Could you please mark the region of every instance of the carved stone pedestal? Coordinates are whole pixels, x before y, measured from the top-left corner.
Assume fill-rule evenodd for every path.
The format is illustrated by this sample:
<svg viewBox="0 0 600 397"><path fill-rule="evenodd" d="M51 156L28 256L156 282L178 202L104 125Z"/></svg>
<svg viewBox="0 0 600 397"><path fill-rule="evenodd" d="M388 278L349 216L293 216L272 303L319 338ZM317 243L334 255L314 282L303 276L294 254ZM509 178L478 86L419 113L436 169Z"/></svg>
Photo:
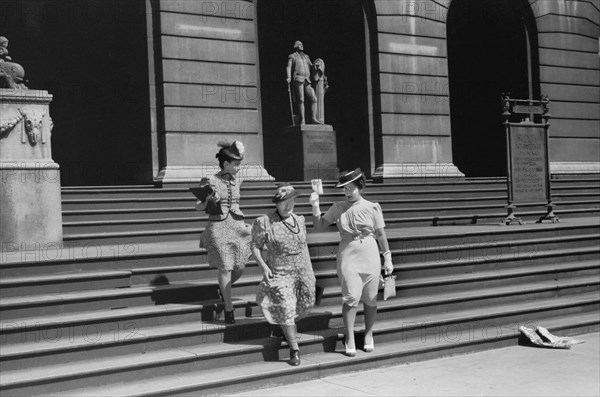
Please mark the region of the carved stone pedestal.
<svg viewBox="0 0 600 397"><path fill-rule="evenodd" d="M307 124L303 125L289 126L284 129L285 145L285 152L289 154L289 165L292 169L287 174L292 176L292 179L307 181L313 179L336 180L339 175L339 169L337 165L337 157L336 134L331 125Z"/></svg>
<svg viewBox="0 0 600 397"><path fill-rule="evenodd" d="M0 89L0 250L5 251L34 250L62 246L61 190L59 166L51 159L51 136L52 122L49 112L49 104L53 97L46 91L19 89Z"/></svg>

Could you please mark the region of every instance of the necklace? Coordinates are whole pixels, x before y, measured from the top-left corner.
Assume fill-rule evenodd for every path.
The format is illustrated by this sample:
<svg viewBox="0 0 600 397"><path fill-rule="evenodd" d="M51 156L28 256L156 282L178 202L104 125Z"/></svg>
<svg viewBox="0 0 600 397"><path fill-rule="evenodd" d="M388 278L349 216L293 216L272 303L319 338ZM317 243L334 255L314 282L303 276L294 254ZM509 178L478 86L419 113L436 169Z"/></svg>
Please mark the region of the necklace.
<svg viewBox="0 0 600 397"><path fill-rule="evenodd" d="M300 230L300 228L299 224L292 214L290 216L294 222L294 224L292 225L288 224L278 211L277 212L278 216L281 218L282 222L288 230L294 234L299 234Z"/></svg>

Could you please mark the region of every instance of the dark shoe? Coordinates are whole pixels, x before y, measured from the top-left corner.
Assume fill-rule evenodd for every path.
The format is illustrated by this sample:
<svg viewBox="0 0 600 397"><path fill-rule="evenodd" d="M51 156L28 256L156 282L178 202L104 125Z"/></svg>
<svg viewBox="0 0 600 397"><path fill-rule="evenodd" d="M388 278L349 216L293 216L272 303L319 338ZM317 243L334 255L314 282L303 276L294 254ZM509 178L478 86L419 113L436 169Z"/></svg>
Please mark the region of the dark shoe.
<svg viewBox="0 0 600 397"><path fill-rule="evenodd" d="M289 365L296 366L300 365L301 361L299 355L299 350L290 350L290 358L288 362Z"/></svg>
<svg viewBox="0 0 600 397"><path fill-rule="evenodd" d="M235 324L234 312L233 310L231 311L225 311L225 323L230 324Z"/></svg>

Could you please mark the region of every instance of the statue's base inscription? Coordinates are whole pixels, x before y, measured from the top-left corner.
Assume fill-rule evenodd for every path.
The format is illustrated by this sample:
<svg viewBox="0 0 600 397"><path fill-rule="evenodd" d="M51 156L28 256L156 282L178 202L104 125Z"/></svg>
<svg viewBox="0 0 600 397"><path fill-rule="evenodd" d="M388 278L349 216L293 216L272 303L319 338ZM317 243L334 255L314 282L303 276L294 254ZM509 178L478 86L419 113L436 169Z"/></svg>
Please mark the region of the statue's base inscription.
<svg viewBox="0 0 600 397"><path fill-rule="evenodd" d="M290 153L290 165L298 170L297 175L298 179L307 181L313 179L337 179L339 175L339 169L337 165L337 157L336 134L331 125L297 125L286 128L284 133L291 149L294 153Z"/></svg>

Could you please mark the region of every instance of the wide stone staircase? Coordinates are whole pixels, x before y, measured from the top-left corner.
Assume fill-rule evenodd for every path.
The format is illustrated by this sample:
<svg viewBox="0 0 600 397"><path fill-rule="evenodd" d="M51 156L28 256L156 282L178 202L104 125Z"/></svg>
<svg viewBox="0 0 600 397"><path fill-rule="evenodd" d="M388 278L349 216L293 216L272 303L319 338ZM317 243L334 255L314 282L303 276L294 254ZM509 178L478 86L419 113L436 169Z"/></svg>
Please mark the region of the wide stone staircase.
<svg viewBox="0 0 600 397"><path fill-rule="evenodd" d="M262 273L252 260L233 290L237 323L225 326L217 292L216 271L208 266L205 251L198 248L198 238L207 222L207 216L194 210L194 199L185 186L156 188L151 186L63 188L64 247L40 246L30 251L4 251L0 263L0 392L2 396L33 395L153 396L219 394L311 379L337 373L517 344L519 325L540 324L558 334L575 334L600 330L600 178L596 176L553 179L552 193L560 223L534 223L546 210L540 205L518 207L526 225L500 226L506 214L506 180L494 179L399 181L368 185L365 197L382 205L397 276L397 297L380 302L375 332L376 350L370 354L359 351L354 359L344 356L340 289L334 269L338 238L335 228L319 234L309 231L309 248L321 295L313 313L299 322L302 365L294 368L285 363L289 350L284 340L275 336L255 305L254 294ZM247 182L242 189L242 208L250 223L256 216L272 211L273 182ZM309 183L294 184L302 192L295 211L310 220ZM330 180L321 199L322 210L343 197ZM361 348L363 311L360 305L357 327L357 347Z"/></svg>

